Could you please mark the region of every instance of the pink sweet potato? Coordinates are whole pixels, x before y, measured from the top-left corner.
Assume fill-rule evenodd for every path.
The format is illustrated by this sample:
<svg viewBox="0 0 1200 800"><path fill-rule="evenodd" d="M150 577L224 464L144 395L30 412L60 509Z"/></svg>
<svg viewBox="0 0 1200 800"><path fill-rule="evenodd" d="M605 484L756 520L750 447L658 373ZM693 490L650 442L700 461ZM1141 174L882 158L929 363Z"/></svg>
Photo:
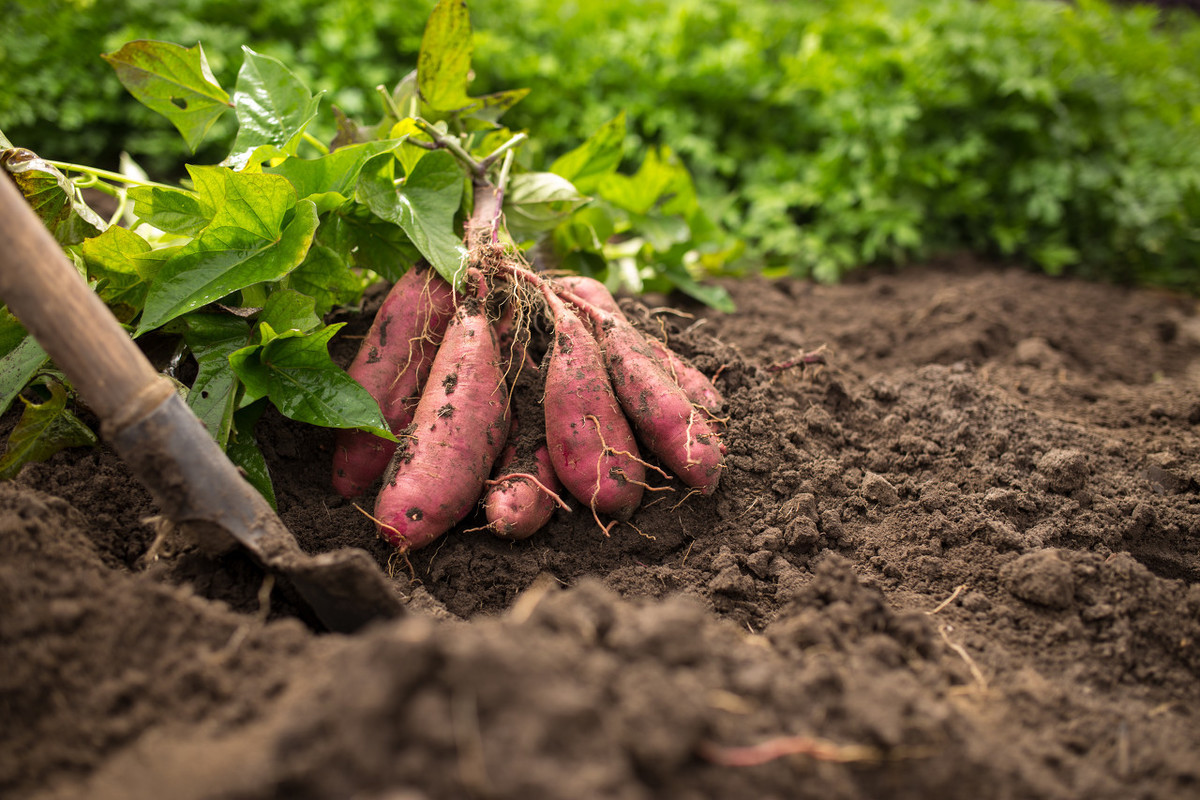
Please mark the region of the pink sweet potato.
<svg viewBox="0 0 1200 800"><path fill-rule="evenodd" d="M689 486L709 495L716 489L723 467L723 450L719 435L708 415L696 407L672 378L663 369L660 361L643 336L626 321L597 309L592 316L615 394L641 440L662 464Z"/></svg>
<svg viewBox="0 0 1200 800"><path fill-rule="evenodd" d="M411 422L415 396L429 371L443 333L453 312L453 292L450 285L428 268L413 267L389 291L348 371L377 401L391 430L398 431ZM336 435L331 481L337 492L347 498L362 494L384 471L396 448L394 443L359 430L341 430Z"/></svg>
<svg viewBox="0 0 1200 800"><path fill-rule="evenodd" d="M646 333L646 340L653 352L661 361L664 369L676 382L691 401L714 415L720 411L726 401L710 379L672 350L662 341ZM585 276L567 276L556 279L559 284L565 287L573 294L598 308L622 319L628 319L606 286L598 280Z"/></svg>
<svg viewBox="0 0 1200 800"><path fill-rule="evenodd" d="M410 426L400 434L401 440L375 504L375 517L384 538L403 551L419 548L439 537L468 515L479 499L496 460L509 436L508 396L500 364L499 342L478 298L462 299L436 356Z"/></svg>
<svg viewBox="0 0 1200 800"><path fill-rule="evenodd" d="M562 501L555 495L562 489L551 465L544 434L528 425L522 426L514 410L512 417L512 426L508 443L497 461L494 477L485 493L483 503L488 529L501 538L519 540L527 538L540 529L550 520L556 505Z"/></svg>
<svg viewBox="0 0 1200 800"><path fill-rule="evenodd" d="M585 323L547 288L543 291L554 318L554 335L546 366L544 401L547 443L554 472L572 495L593 510L623 520L629 518L639 505L644 489L645 467L637 457L636 440L616 398L605 370L599 346Z"/></svg>

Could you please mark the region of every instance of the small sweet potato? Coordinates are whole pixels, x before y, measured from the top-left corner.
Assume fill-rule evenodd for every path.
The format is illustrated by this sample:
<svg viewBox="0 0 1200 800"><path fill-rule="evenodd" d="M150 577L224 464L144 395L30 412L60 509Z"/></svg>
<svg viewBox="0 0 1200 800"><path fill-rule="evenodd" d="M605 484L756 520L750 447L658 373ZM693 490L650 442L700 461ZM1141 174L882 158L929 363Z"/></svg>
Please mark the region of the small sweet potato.
<svg viewBox="0 0 1200 800"><path fill-rule="evenodd" d="M552 517L555 507L562 501L557 496L561 486L551 464L544 432L527 425L522 425L514 409L509 441L497 462L494 476L485 492L483 503L488 528L498 537L515 540L525 539L543 527Z"/></svg>

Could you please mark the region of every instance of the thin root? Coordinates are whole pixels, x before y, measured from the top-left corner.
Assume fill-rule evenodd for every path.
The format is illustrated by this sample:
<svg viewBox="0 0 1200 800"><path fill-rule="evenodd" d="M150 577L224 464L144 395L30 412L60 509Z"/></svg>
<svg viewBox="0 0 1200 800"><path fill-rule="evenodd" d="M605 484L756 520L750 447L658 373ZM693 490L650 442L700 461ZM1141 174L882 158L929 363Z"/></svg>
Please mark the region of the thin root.
<svg viewBox="0 0 1200 800"><path fill-rule="evenodd" d="M632 528L641 536L651 541L655 541L657 540L655 536L644 533L643 531L631 522L625 520L625 524Z"/></svg>
<svg viewBox="0 0 1200 800"><path fill-rule="evenodd" d="M546 486L534 475L530 473L520 472L506 474L501 480L490 479L485 481L485 485L497 485L520 478L526 479L555 501L557 505L566 511L571 512L572 510L561 498L558 494L551 490Z"/></svg>
<svg viewBox="0 0 1200 800"><path fill-rule="evenodd" d="M680 499L678 503L669 510L673 512L678 509L687 499L696 494L702 493L701 489L692 488Z"/></svg>
<svg viewBox="0 0 1200 800"><path fill-rule="evenodd" d="M361 513L381 528L391 531L399 541L406 541L406 537L397 529L372 515L356 503L353 503L354 507ZM398 550L407 551L408 548L396 546Z"/></svg>
<svg viewBox="0 0 1200 800"><path fill-rule="evenodd" d="M782 362L778 362L767 366L765 371L775 374L796 367L804 368L809 365L823 365L828 364L824 354L828 351L827 345L823 345L817 349Z"/></svg>
<svg viewBox="0 0 1200 800"><path fill-rule="evenodd" d="M691 552L697 539L692 539L683 557L679 566L682 570Z"/></svg>
<svg viewBox="0 0 1200 800"><path fill-rule="evenodd" d="M653 308L649 308L646 313L650 315L668 314L688 319L696 319L693 314L670 307L655 307Z"/></svg>
<svg viewBox="0 0 1200 800"><path fill-rule="evenodd" d="M943 624L939 628L939 632L946 645L956 652L964 661L981 690L986 691L988 687L987 680L980 669L963 646L950 640L947 632L953 629L948 625Z"/></svg>
<svg viewBox="0 0 1200 800"><path fill-rule="evenodd" d="M638 481L625 477L626 481L635 485L641 486L645 490L653 492L664 491L668 491L672 492L675 491L674 487L666 486L656 487L642 481Z"/></svg>
<svg viewBox="0 0 1200 800"><path fill-rule="evenodd" d="M665 479L670 480L672 476L660 468L643 460L636 455L628 451L618 450L608 445L603 436L601 425L597 417L589 414L584 418L591 421L596 425L597 434L601 441L602 449L597 462L597 476L601 475L601 462L605 456L624 456L662 475ZM597 492L599 481L597 478Z"/></svg>
<svg viewBox="0 0 1200 800"><path fill-rule="evenodd" d="M756 745L736 747L728 747L709 742L702 742L699 747L699 755L711 763L721 766L737 767L758 766L790 755L804 755L816 760L842 763L880 761L884 755L877 749L860 745L839 745L829 741L806 736L787 736L768 740Z"/></svg>
<svg viewBox="0 0 1200 800"><path fill-rule="evenodd" d="M595 493L591 503L591 509L595 522L600 528L606 538L611 536L611 529L617 525L619 521L614 519L607 526L602 523L598 515L595 505Z"/></svg>
<svg viewBox="0 0 1200 800"><path fill-rule="evenodd" d="M931 616L936 614L948 607L960 594L963 591L967 588L967 584L961 584L954 589L953 593L932 610L924 612Z"/></svg>
<svg viewBox="0 0 1200 800"><path fill-rule="evenodd" d="M422 583L415 573L415 569L408 555L407 551L396 550L389 556L387 568L388 577L394 579L396 576L396 568L398 560L402 560L407 567L410 575L410 585Z"/></svg>

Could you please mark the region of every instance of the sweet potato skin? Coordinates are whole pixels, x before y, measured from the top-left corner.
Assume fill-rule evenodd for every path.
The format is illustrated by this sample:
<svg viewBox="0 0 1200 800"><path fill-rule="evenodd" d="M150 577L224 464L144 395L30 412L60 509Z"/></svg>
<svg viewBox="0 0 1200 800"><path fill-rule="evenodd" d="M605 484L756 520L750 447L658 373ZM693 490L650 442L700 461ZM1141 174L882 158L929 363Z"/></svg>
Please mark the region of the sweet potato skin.
<svg viewBox="0 0 1200 800"><path fill-rule="evenodd" d="M387 295L347 372L365 388L380 405L385 420L392 431L401 430L411 422L415 398L428 373L453 310L453 292L450 286L431 270L414 267L397 281ZM385 470L396 448L396 444L363 431L342 429L336 434L332 470L332 483L338 494L348 498L360 495L374 483Z"/></svg>
<svg viewBox="0 0 1200 800"><path fill-rule="evenodd" d="M720 437L708 415L697 409L676 382L662 368L661 363L644 338L627 322L611 317L597 326L606 366L617 398L641 440L663 465L689 486L709 495L717 488L724 465Z"/></svg>
<svg viewBox="0 0 1200 800"><path fill-rule="evenodd" d="M509 435L508 399L496 336L480 304L473 297L462 300L439 349L410 426L404 432L376 501L375 516L382 536L402 551L418 549L442 535L469 514L481 496L484 484Z"/></svg>
<svg viewBox="0 0 1200 800"><path fill-rule="evenodd" d="M558 298L547 292L546 296L555 317L554 338L545 366L545 386L544 401L547 445L553 469L561 482L574 497L594 510L622 520L628 519L639 505L644 491L645 468L637 457L637 445L632 431L613 393L598 344L583 321Z"/></svg>
<svg viewBox="0 0 1200 800"><path fill-rule="evenodd" d="M664 371L672 377L692 402L715 415L726 405L724 397L709 378L668 347L663 341L649 334L643 334L651 350L661 360ZM598 280L585 276L565 276L557 279L558 283L580 298L598 308L623 320L628 319L606 286Z"/></svg>
<svg viewBox="0 0 1200 800"><path fill-rule="evenodd" d="M556 505L555 499L546 493L545 489L558 493L562 488L552 468L544 434L521 425L519 418L514 411L509 440L498 459L492 484L485 492L483 504L489 530L499 537L512 540L526 539L546 525L552 516ZM542 487L529 480L528 475L533 475Z"/></svg>

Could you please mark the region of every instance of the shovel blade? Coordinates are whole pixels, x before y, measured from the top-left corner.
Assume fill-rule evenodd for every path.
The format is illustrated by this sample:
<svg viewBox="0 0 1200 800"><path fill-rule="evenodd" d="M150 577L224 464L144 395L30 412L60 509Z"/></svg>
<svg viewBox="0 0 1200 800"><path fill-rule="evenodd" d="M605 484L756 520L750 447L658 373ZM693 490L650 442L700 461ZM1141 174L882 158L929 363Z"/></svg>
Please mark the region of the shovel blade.
<svg viewBox="0 0 1200 800"><path fill-rule="evenodd" d="M315 556L306 555L281 520L259 492L245 480L179 395L172 392L148 413L116 430L105 430L105 436L138 479L147 487L164 515L176 525L185 528L200 544L224 550L231 539L246 550L266 569L289 580L323 625L336 632L353 632L372 620L398 617L404 609L384 574L365 551L348 548Z"/></svg>

